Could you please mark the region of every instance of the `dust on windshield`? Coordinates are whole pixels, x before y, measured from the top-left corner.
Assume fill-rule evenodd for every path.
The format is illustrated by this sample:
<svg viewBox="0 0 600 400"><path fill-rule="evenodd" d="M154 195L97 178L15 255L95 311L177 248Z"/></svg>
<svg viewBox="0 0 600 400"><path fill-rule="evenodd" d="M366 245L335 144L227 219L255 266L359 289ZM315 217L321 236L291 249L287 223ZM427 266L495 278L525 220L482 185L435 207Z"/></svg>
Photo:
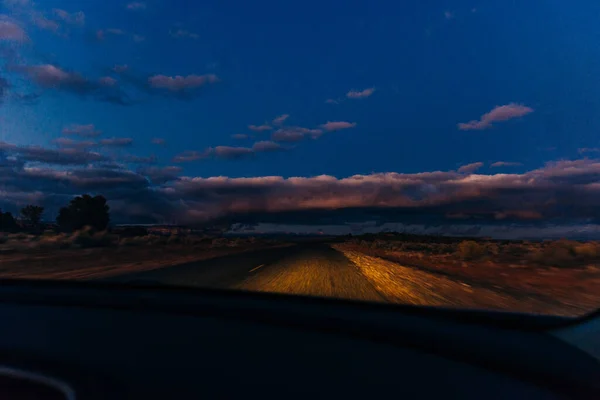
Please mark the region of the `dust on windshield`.
<svg viewBox="0 0 600 400"><path fill-rule="evenodd" d="M143 283L258 291L404 304L576 316L600 307L600 154L598 104L600 91L599 2L585 1L574 7L562 2L451 1L434 5L429 2L305 1L142 1L2 0L0 12L0 279L91 280L128 284Z"/></svg>

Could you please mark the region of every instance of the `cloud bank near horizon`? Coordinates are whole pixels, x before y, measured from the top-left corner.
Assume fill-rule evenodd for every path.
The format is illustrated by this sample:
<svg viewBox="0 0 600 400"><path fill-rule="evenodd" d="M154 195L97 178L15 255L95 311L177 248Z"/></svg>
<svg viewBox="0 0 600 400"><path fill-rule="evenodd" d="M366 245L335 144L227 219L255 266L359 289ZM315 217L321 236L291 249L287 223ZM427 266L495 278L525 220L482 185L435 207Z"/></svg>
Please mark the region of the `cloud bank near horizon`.
<svg viewBox="0 0 600 400"><path fill-rule="evenodd" d="M326 175L303 177L268 176L235 178L222 176L208 177L182 176L182 168L174 166L157 166L134 169L122 164L110 164L110 157L82 149L50 149L1 143L0 148L0 208L15 209L27 203L44 205L50 216L72 197L84 193L106 195L113 212L113 222L160 223L176 221L183 224L198 224L219 220L235 222L288 224L300 221L313 224L333 223L342 224L372 220L391 222L423 221L458 224L513 223L546 223L553 220L572 221L600 221L600 160L585 159L550 162L540 168L521 173L475 173L481 166L477 163L456 171L437 171L405 174L393 172L351 176L342 178ZM263 142L255 151L277 150L273 142ZM228 153L230 149L221 149L224 157L237 156Z"/></svg>

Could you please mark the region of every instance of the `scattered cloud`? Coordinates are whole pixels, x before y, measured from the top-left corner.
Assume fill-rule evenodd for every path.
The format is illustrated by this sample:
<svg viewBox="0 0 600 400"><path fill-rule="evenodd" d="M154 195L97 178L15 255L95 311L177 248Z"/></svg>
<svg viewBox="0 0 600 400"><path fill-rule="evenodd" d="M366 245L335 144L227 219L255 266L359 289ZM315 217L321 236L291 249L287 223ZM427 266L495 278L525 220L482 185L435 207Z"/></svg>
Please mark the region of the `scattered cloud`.
<svg viewBox="0 0 600 400"><path fill-rule="evenodd" d="M484 162L474 162L476 163L472 163L465 165L464 165L459 168L458 167L458 172L461 173L471 174L473 173L484 166Z"/></svg>
<svg viewBox="0 0 600 400"><path fill-rule="evenodd" d="M189 151L185 151L181 153L180 153L175 156L174 157L172 161L176 163L189 162L207 158L210 154L207 152Z"/></svg>
<svg viewBox="0 0 600 400"><path fill-rule="evenodd" d="M176 29L178 30L173 30L169 31L170 36L174 37L175 38L184 38L199 39L199 35L196 33L190 32L186 30L182 29Z"/></svg>
<svg viewBox="0 0 600 400"><path fill-rule="evenodd" d="M106 29L100 29L96 31L95 36L98 41L104 41L107 37L111 36L116 37L127 37L136 42L140 42L145 40L144 36L132 33L129 33L119 28L108 28Z"/></svg>
<svg viewBox="0 0 600 400"><path fill-rule="evenodd" d="M53 20L46 18L42 13L34 12L31 17L32 23L36 26L41 29L50 31L56 33L60 30L60 24Z"/></svg>
<svg viewBox="0 0 600 400"><path fill-rule="evenodd" d="M312 129L301 127L295 127L294 126L290 127L280 128L271 135L271 139L275 141L284 142L297 142L302 140L308 137L315 139L321 136L324 132L320 129Z"/></svg>
<svg viewBox="0 0 600 400"><path fill-rule="evenodd" d="M249 139L250 137L250 135L246 134L234 134L230 136L234 139L241 140Z"/></svg>
<svg viewBox="0 0 600 400"><path fill-rule="evenodd" d="M155 155L146 156L128 155L124 157L123 161L134 164L153 164L157 163L158 159Z"/></svg>
<svg viewBox="0 0 600 400"><path fill-rule="evenodd" d="M64 22L68 24L73 25L83 26L85 23L85 14L81 11L70 13L64 10L60 9L53 9L53 14L59 19Z"/></svg>
<svg viewBox="0 0 600 400"><path fill-rule="evenodd" d="M272 122L273 125L280 125L284 123L289 117L289 114L284 114L277 116Z"/></svg>
<svg viewBox="0 0 600 400"><path fill-rule="evenodd" d="M117 28L108 28L104 31L107 33L119 36L120 35L125 35L126 32L124 30Z"/></svg>
<svg viewBox="0 0 600 400"><path fill-rule="evenodd" d="M221 146L216 146L215 148L210 150L211 154L217 158L230 159L239 159L253 154L253 149L245 147Z"/></svg>
<svg viewBox="0 0 600 400"><path fill-rule="evenodd" d="M15 65L8 67L8 70L22 74L34 83L43 88L48 89L60 90L83 96L90 96L98 100L121 105L125 105L130 103L126 95L114 85L108 86L98 81L93 81L86 78L80 74L75 72L65 70L52 64L45 64L32 66Z"/></svg>
<svg viewBox="0 0 600 400"><path fill-rule="evenodd" d="M281 145L272 141L260 141L255 143L252 147L252 151L257 152L267 152L280 151L284 149Z"/></svg>
<svg viewBox="0 0 600 400"><path fill-rule="evenodd" d="M107 158L97 153L85 151L77 149L49 149L38 146L20 146L4 142L0 142L0 151L10 155L13 155L24 162L35 162L51 164L66 165L85 165L91 162L106 160Z"/></svg>
<svg viewBox="0 0 600 400"><path fill-rule="evenodd" d="M3 4L7 7L11 8L16 7L25 7L30 5L32 1L28 0L3 0Z"/></svg>
<svg viewBox="0 0 600 400"><path fill-rule="evenodd" d="M458 123L458 129L463 130L483 130L492 127L492 123L505 121L524 116L533 112L532 108L519 104L513 103L501 106L497 106L489 112L485 114L478 120L473 120L466 123Z"/></svg>
<svg viewBox="0 0 600 400"><path fill-rule="evenodd" d="M163 75L155 75L148 78L148 82L151 87L159 89L164 89L175 92L196 89L210 83L215 83L219 81L218 77L213 74L208 74L204 75L200 75L176 76L172 77Z"/></svg>
<svg viewBox="0 0 600 400"><path fill-rule="evenodd" d="M176 180L182 171L182 168L177 166L167 166L163 167L150 167L140 168L137 172L149 178L153 184L163 184L172 181Z"/></svg>
<svg viewBox="0 0 600 400"><path fill-rule="evenodd" d="M131 138L121 138L116 137L112 138L109 138L100 140L99 143L100 145L114 147L120 147L129 146L133 143L133 139Z"/></svg>
<svg viewBox="0 0 600 400"><path fill-rule="evenodd" d="M151 143L154 144L164 146L166 143L165 139L161 138L153 138L152 140L151 138Z"/></svg>
<svg viewBox="0 0 600 400"><path fill-rule="evenodd" d="M5 79L1 77L0 78L0 103L1 103L5 96L10 86L9 82Z"/></svg>
<svg viewBox="0 0 600 400"><path fill-rule="evenodd" d="M144 10L147 8L146 3L142 2L131 2L126 5L126 8L130 10Z"/></svg>
<svg viewBox="0 0 600 400"><path fill-rule="evenodd" d="M356 123L352 123L344 121L328 121L327 123L320 125L320 127L327 131L333 131L345 129L352 128L356 126Z"/></svg>
<svg viewBox="0 0 600 400"><path fill-rule="evenodd" d="M118 73L122 73L128 70L129 69L128 65L116 65L111 69L115 72Z"/></svg>
<svg viewBox="0 0 600 400"><path fill-rule="evenodd" d="M330 104L339 104L339 101L334 99L330 99L332 98L325 100L325 103Z"/></svg>
<svg viewBox="0 0 600 400"><path fill-rule="evenodd" d="M27 35L23 29L17 23L12 21L7 17L0 15L0 41L12 41L21 43L29 40Z"/></svg>
<svg viewBox="0 0 600 400"><path fill-rule="evenodd" d="M52 210L71 196L86 191L104 194L108 198L115 220L158 222L168 219L178 219L187 223L221 220L242 223L339 223L344 225L368 221L376 221L429 224L474 224L539 223L548 224L555 220L582 221L598 220L600 213L600 161L588 159L550 162L540 168L517 174L467 174L456 171L440 171L405 174L392 172L357 175L341 178L325 175L306 177L267 176L247 178L181 176L182 168L175 166L154 166L142 167L134 171L118 165L100 154L74 149L50 149L28 146L21 146L0 142L1 192L11 193L10 198L3 198L4 204L39 195L41 204ZM218 147L212 150L215 157L234 158L247 156L261 147L257 144L251 148Z"/></svg>
<svg viewBox="0 0 600 400"><path fill-rule="evenodd" d="M491 164L490 166L494 168L501 167L513 167L522 166L522 163L518 162L511 162L499 161Z"/></svg>
<svg viewBox="0 0 600 400"><path fill-rule="evenodd" d="M96 129L93 124L87 124L83 125L79 124L72 124L62 129L62 133L65 135L75 135L83 137L96 137L102 134L102 131Z"/></svg>
<svg viewBox="0 0 600 400"><path fill-rule="evenodd" d="M579 148L578 151L578 153L582 154L589 153L595 153L600 152L600 148Z"/></svg>
<svg viewBox="0 0 600 400"><path fill-rule="evenodd" d="M97 146L97 142L93 141L80 141L65 137L60 137L52 141L59 147L65 148L84 149L88 149Z"/></svg>
<svg viewBox="0 0 600 400"><path fill-rule="evenodd" d="M454 12L449 11L445 11L444 13L444 17L448 20L453 19L455 16Z"/></svg>
<svg viewBox="0 0 600 400"><path fill-rule="evenodd" d="M374 87L370 87L372 88L368 88L361 91L357 91L353 90L349 91L346 95L347 98L354 99L358 99L365 98L370 96L374 93L375 89Z"/></svg>
<svg viewBox="0 0 600 400"><path fill-rule="evenodd" d="M260 126L254 125L248 125L248 128L253 131L257 132L261 132L274 129L270 126L265 124L263 125L258 125Z"/></svg>
<svg viewBox="0 0 600 400"><path fill-rule="evenodd" d="M117 80L111 77L107 77L102 77L99 79L99 83L104 86L114 86L117 84Z"/></svg>

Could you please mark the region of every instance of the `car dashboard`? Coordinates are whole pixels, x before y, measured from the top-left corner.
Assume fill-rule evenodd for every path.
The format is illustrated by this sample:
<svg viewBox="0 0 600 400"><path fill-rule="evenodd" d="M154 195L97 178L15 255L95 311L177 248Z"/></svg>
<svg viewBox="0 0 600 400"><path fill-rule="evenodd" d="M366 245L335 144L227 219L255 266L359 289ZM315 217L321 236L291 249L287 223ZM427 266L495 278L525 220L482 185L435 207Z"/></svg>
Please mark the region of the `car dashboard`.
<svg viewBox="0 0 600 400"><path fill-rule="evenodd" d="M591 398L600 395L600 364L582 351L546 333L539 327L561 321L551 318L384 305L255 293L78 283L7 282L0 286L0 397L13 389L16 398L104 399L155 398L227 398L250 396L288 398L325 397L374 398L392 395L403 398L447 397L454 398ZM16 396L40 389L37 397Z"/></svg>

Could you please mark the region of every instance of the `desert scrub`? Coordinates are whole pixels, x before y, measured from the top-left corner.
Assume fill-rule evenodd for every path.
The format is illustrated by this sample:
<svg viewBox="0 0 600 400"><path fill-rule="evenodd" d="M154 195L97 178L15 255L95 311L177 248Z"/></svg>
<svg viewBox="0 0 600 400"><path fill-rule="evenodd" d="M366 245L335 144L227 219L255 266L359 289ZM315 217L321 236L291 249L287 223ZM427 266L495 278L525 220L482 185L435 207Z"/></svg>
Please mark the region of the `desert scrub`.
<svg viewBox="0 0 600 400"><path fill-rule="evenodd" d="M485 246L476 242L471 240L467 240L459 243L457 247L456 253L458 257L464 260L474 260L479 259L487 255L487 250Z"/></svg>

